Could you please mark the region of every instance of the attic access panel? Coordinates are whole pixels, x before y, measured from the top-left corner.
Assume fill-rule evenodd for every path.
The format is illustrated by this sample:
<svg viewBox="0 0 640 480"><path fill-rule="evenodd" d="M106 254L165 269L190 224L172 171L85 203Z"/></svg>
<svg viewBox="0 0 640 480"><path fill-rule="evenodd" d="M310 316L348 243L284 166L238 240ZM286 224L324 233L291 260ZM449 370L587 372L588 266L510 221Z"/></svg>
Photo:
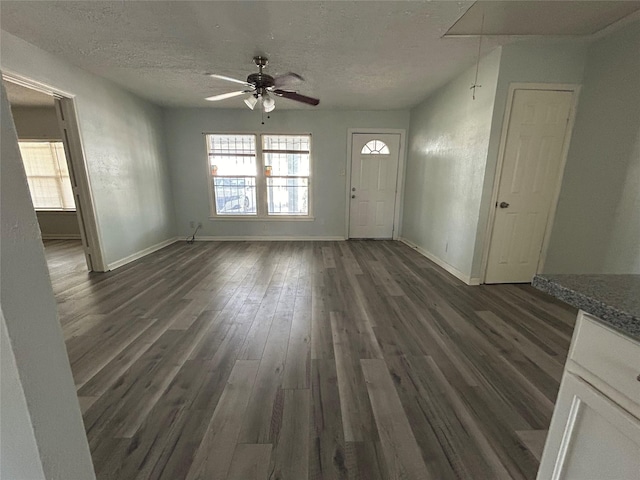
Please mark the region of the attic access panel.
<svg viewBox="0 0 640 480"><path fill-rule="evenodd" d="M640 9L640 1L476 1L445 33L444 37L487 35L592 35ZM481 33L482 16L484 12L484 26Z"/></svg>

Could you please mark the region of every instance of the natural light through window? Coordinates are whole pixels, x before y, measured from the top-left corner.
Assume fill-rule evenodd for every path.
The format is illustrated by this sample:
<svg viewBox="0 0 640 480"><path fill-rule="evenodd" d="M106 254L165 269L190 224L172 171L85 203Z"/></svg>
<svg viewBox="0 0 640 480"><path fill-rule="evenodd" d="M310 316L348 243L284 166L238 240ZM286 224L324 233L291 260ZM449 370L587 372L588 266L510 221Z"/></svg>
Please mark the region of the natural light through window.
<svg viewBox="0 0 640 480"><path fill-rule="evenodd" d="M72 188L64 150L63 142L35 141L20 141L19 145L26 173L34 208L38 210L64 210L71 211L75 210Z"/></svg>
<svg viewBox="0 0 640 480"><path fill-rule="evenodd" d="M263 135L263 150L267 188L267 210L269 215L308 215L308 205L310 162L310 136Z"/></svg>
<svg viewBox="0 0 640 480"><path fill-rule="evenodd" d="M215 213L219 215L256 215L256 176L257 172L256 163L256 144L254 135L208 135L209 155L209 162L214 190Z"/></svg>
<svg viewBox="0 0 640 480"><path fill-rule="evenodd" d="M390 154L390 151L387 145L383 142L379 140L372 140L365 144L360 153L364 155L377 154Z"/></svg>
<svg viewBox="0 0 640 480"><path fill-rule="evenodd" d="M261 135L257 143L258 136L253 134L207 134L208 162L211 178L212 216L229 217L261 218L274 217L296 219L310 216L311 135L279 135L269 134Z"/></svg>

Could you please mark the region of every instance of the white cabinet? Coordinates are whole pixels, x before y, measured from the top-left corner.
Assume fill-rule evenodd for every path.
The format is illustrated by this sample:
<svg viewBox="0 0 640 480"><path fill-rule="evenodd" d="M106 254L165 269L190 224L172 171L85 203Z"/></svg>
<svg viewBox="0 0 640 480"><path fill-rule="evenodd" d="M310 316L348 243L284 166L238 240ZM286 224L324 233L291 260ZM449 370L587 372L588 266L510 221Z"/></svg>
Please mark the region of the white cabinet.
<svg viewBox="0 0 640 480"><path fill-rule="evenodd" d="M606 396L572 373L565 373L555 409L554 415L537 479L616 480L640 480L640 421L619 406Z"/></svg>
<svg viewBox="0 0 640 480"><path fill-rule="evenodd" d="M640 398L635 394L640 383L636 377L640 371L640 344L609 329L582 312L579 316L567 365L565 369L538 475L538 480L640 480Z"/></svg>

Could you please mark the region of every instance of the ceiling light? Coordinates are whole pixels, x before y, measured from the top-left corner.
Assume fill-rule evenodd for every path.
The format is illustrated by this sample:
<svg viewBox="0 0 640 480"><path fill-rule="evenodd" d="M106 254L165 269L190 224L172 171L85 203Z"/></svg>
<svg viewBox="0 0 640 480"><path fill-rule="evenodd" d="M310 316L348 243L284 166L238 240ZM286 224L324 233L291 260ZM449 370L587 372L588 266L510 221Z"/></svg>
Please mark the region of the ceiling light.
<svg viewBox="0 0 640 480"><path fill-rule="evenodd" d="M257 97L253 96L247 97L249 98L244 99L245 104L252 110L254 109L258 101Z"/></svg>
<svg viewBox="0 0 640 480"><path fill-rule="evenodd" d="M263 103L264 111L268 113L274 110L275 108L275 103L274 99L265 93L262 97L263 97Z"/></svg>

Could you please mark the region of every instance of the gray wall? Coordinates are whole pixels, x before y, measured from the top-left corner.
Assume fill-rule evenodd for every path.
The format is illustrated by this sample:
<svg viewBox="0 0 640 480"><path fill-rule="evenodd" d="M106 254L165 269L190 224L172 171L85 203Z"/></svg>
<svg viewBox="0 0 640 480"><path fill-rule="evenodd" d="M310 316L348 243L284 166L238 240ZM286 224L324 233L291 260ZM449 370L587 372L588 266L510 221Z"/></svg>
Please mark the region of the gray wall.
<svg viewBox="0 0 640 480"><path fill-rule="evenodd" d="M10 341L11 351L3 349L1 426L2 430L1 478L30 479L45 478L54 480L79 479L91 480L95 477L78 401L60 325L57 318L56 307L36 218L29 194L24 168L20 157L14 125L10 114L4 86L0 86L0 166L0 263L0 309L3 315L3 342ZM21 455L14 455L11 446L25 448ZM8 447L4 445L8 439L13 444ZM12 357L5 365L5 355Z"/></svg>
<svg viewBox="0 0 640 480"><path fill-rule="evenodd" d="M8 73L16 73L74 95L97 218L105 263L110 264L171 238L175 235L172 197L163 135L162 110L105 80L81 70L2 30L0 64Z"/></svg>
<svg viewBox="0 0 640 480"><path fill-rule="evenodd" d="M224 110L218 109L187 109L165 109L165 129L169 151L178 232L182 237L190 234L189 221L201 221L204 227L198 234L204 236L237 237L267 236L280 237L345 237L345 212L347 145L347 128L389 128L408 129L409 111L372 111L368 112L275 110L262 126L260 112L245 109ZM312 150L314 221L246 221L210 220L206 149L203 132L312 133Z"/></svg>
<svg viewBox="0 0 640 480"><path fill-rule="evenodd" d="M474 101L469 87L474 83L475 66L465 71L411 111L402 236L468 277L471 275L483 182L485 173L501 53L500 49L496 49L481 60L478 82L481 86Z"/></svg>
<svg viewBox="0 0 640 480"><path fill-rule="evenodd" d="M575 125L545 268L548 273L640 273L640 22L636 22L593 44L589 48L582 90Z"/></svg>
<svg viewBox="0 0 640 480"><path fill-rule="evenodd" d="M37 211L36 213L42 237L46 239L81 239L80 232L76 211Z"/></svg>
<svg viewBox="0 0 640 480"><path fill-rule="evenodd" d="M12 106L11 111L18 134L18 138L22 140L61 140L61 134L57 119L55 107L18 107Z"/></svg>

